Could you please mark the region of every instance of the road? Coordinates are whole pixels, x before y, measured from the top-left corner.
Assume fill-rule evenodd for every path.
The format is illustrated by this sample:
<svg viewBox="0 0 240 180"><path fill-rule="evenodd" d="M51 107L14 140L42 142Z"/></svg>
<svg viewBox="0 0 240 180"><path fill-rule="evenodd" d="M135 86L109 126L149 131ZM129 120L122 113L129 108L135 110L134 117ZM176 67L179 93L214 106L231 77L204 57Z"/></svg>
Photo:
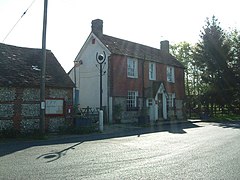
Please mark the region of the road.
<svg viewBox="0 0 240 180"><path fill-rule="evenodd" d="M94 179L92 180L105 179L177 179L240 179L240 123L218 123L198 122L193 124L187 123L183 124L167 125L160 127L147 128L137 129L131 132L127 131L117 134L106 134L68 137L60 139L56 139L45 141L17 142L0 143L0 179L77 179Z"/></svg>

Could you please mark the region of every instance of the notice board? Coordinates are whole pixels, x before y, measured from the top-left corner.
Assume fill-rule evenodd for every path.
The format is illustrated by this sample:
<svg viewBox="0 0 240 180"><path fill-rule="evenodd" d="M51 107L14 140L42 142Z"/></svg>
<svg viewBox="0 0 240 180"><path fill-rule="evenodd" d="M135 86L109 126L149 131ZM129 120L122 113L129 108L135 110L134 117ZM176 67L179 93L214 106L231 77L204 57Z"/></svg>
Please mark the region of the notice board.
<svg viewBox="0 0 240 180"><path fill-rule="evenodd" d="M64 100L62 99L47 99L46 102L46 109L45 113L51 115L62 115L63 113L64 104Z"/></svg>

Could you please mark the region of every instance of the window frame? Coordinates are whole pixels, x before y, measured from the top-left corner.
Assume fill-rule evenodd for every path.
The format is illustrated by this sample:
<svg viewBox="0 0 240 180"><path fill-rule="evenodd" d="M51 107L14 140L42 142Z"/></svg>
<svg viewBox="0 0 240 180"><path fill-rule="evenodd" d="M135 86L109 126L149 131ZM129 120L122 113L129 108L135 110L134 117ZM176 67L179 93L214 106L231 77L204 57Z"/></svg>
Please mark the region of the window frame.
<svg viewBox="0 0 240 180"><path fill-rule="evenodd" d="M167 104L169 108L174 108L175 106L175 100L176 96L175 98L175 93L168 93Z"/></svg>
<svg viewBox="0 0 240 180"><path fill-rule="evenodd" d="M156 63L152 62L149 62L149 80L156 80Z"/></svg>
<svg viewBox="0 0 240 180"><path fill-rule="evenodd" d="M138 78L138 60L134 58L128 57L127 60L127 77L132 78Z"/></svg>
<svg viewBox="0 0 240 180"><path fill-rule="evenodd" d="M147 107L150 107L154 105L155 104L155 100L152 98L148 98L146 104Z"/></svg>
<svg viewBox="0 0 240 180"><path fill-rule="evenodd" d="M175 73L174 72L175 70L173 66L167 66L167 82L175 83Z"/></svg>
<svg viewBox="0 0 240 180"><path fill-rule="evenodd" d="M129 90L127 96L126 102L126 106L128 111L137 111L138 109L138 91Z"/></svg>

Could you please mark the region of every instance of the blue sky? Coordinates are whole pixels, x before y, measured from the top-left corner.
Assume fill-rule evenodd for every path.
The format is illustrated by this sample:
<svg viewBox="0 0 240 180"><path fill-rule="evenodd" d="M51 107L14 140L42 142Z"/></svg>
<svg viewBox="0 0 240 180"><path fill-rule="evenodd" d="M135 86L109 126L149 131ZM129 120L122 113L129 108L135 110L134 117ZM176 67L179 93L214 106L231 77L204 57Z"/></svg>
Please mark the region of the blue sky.
<svg viewBox="0 0 240 180"><path fill-rule="evenodd" d="M171 44L177 43L183 41L194 43L198 41L200 32L205 24L206 17L216 16L224 29L232 28L236 28L240 30L239 9L239 0L181 0L101 0L48 0L47 46L55 55L67 73L72 68L74 59L91 31L91 20L98 18L103 19L103 30L105 34L159 48L161 40L169 40ZM41 48L43 9L44 0L35 0L30 8L4 42L3 43L26 47ZM29 6L34 0L0 0L0 21L1 25L0 32L0 41L1 43L12 27L22 15Z"/></svg>

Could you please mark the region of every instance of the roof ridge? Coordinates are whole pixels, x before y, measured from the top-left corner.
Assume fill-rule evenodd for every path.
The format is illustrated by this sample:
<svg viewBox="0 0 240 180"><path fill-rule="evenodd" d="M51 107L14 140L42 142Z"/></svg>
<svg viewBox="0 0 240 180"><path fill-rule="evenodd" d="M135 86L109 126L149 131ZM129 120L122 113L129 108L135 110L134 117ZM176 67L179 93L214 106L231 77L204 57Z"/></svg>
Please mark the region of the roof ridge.
<svg viewBox="0 0 240 180"><path fill-rule="evenodd" d="M120 38L108 35L104 34L103 35L103 36L107 36L111 38L114 38L119 40L124 41L138 45L144 46L148 48L150 48L161 51L160 49L147 45L132 41Z"/></svg>
<svg viewBox="0 0 240 180"><path fill-rule="evenodd" d="M0 74L0 86L23 86L28 87L39 86L40 82L41 73L42 57L41 49L33 48L28 48L9 45L0 43L0 63L1 67ZM46 87L73 87L74 85L72 81L56 58L52 51L48 50L46 54Z"/></svg>
<svg viewBox="0 0 240 180"><path fill-rule="evenodd" d="M36 48L26 47L20 46L9 44L4 43L0 43L0 46L6 46L14 48L19 49L34 50L42 50L42 48ZM51 50L47 49L46 50L46 51L50 51L51 53Z"/></svg>
<svg viewBox="0 0 240 180"><path fill-rule="evenodd" d="M183 68L184 67L174 56L167 52L162 51L159 47L159 49L149 46L131 41L103 34L99 39L109 50L111 53L116 54L143 59L169 65L181 67Z"/></svg>

